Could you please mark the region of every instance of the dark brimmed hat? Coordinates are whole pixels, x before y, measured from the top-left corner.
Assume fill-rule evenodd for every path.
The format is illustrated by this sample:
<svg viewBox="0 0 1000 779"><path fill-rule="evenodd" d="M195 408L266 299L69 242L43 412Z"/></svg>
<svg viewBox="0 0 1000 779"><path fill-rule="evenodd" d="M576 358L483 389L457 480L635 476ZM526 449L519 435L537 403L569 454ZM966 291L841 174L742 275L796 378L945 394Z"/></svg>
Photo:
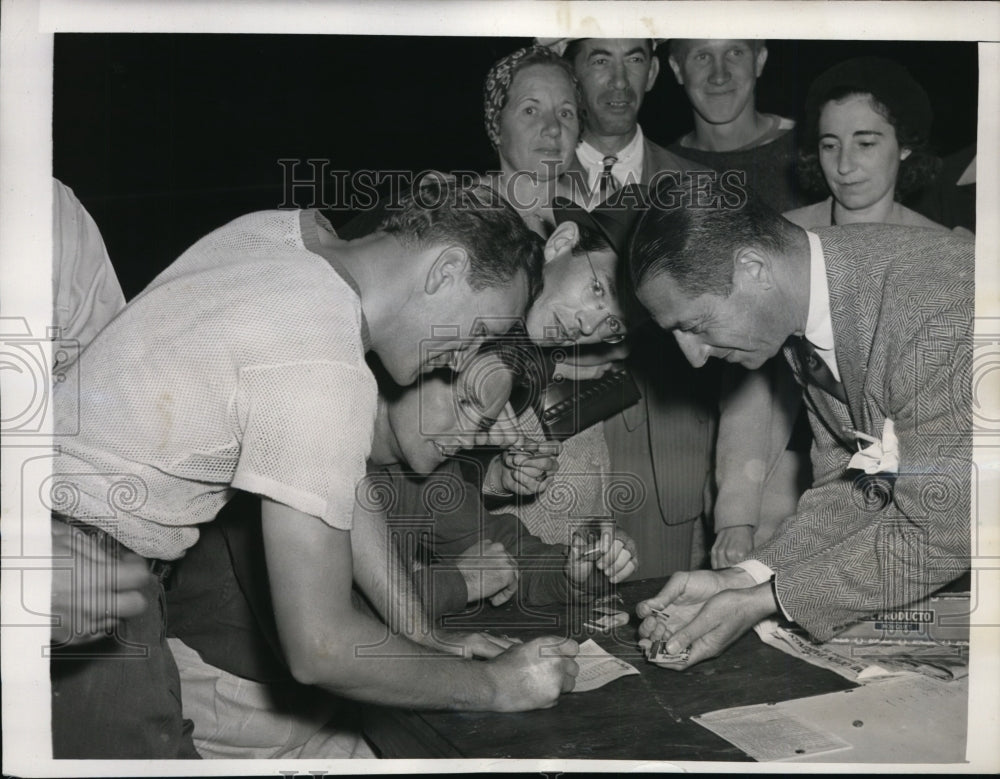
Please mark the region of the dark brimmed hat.
<svg viewBox="0 0 1000 779"><path fill-rule="evenodd" d="M649 200L643 185L631 184L618 190L608 198L589 212L569 199L558 197L554 198L552 210L557 225L570 220L596 230L603 235L620 259L624 258L632 228L639 217L649 206Z"/></svg>
<svg viewBox="0 0 1000 779"><path fill-rule="evenodd" d="M808 131L812 138L816 138L820 109L833 95L842 94L847 90L870 94L888 109L895 120L917 136L920 142L926 142L929 137L933 115L929 98L926 92L902 65L890 59L869 56L850 59L833 66L816 78L808 90L805 105Z"/></svg>
<svg viewBox="0 0 1000 779"><path fill-rule="evenodd" d="M638 184L629 184L614 193L599 205L589 212L572 201L558 196L553 201L552 209L556 224L570 220L598 231L607 241L618 257L615 275L618 292L618 301L631 331L648 319L648 314L636 297L627 273L628 264L626 255L633 228L642 214L650 208L649 192L645 186Z"/></svg>

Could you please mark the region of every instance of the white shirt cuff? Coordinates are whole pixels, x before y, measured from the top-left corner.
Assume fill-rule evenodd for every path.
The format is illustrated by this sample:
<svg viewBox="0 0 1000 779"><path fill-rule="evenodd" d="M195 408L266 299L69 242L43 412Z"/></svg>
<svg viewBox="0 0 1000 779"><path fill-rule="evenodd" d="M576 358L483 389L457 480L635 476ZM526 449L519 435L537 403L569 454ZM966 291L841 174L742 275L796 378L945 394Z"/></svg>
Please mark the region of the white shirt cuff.
<svg viewBox="0 0 1000 779"><path fill-rule="evenodd" d="M767 582L775 575L773 570L765 564L757 560L749 559L736 564L732 567L740 568L746 572L754 579L755 583L760 584ZM791 622L795 621L787 612L781 603L776 588L773 590L776 603L785 619Z"/></svg>
<svg viewBox="0 0 1000 779"><path fill-rule="evenodd" d="M757 560L749 559L735 564L733 567L742 569L748 573L754 580L756 584L761 584L769 581L775 572L767 565Z"/></svg>

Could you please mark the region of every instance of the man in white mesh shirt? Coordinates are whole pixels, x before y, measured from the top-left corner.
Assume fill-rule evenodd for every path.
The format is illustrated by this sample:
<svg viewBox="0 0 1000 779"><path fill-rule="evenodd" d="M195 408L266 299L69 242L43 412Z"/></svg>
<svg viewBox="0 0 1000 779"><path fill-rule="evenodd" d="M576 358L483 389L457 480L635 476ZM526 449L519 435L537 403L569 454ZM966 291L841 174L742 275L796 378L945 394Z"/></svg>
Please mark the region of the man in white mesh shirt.
<svg viewBox="0 0 1000 779"><path fill-rule="evenodd" d="M344 242L316 211L260 211L237 219L198 241L160 275L85 349L75 367L82 379L79 407L56 389L56 425L61 451L55 463L54 532L81 562L117 556L119 577L106 598L79 603L52 647L53 753L56 758L197 758L188 723L182 717L176 667L163 636L162 582L170 564L198 539L198 524L212 520L236 489L261 495L265 553L281 645L295 679L355 699L399 706L477 710L524 710L551 705L574 684L576 644L542 639L509 648L485 663L447 657L395 634L351 605L351 533L356 483L364 476L378 391L364 354L373 350L397 384L412 384L421 372L452 364L488 336L503 333L527 308L540 281L541 248L515 212L484 188L435 181L404 197L372 236ZM53 581L53 612L67 615L73 593ZM469 641L464 653L484 652L483 642ZM380 652L365 655L357 647L378 645Z"/></svg>

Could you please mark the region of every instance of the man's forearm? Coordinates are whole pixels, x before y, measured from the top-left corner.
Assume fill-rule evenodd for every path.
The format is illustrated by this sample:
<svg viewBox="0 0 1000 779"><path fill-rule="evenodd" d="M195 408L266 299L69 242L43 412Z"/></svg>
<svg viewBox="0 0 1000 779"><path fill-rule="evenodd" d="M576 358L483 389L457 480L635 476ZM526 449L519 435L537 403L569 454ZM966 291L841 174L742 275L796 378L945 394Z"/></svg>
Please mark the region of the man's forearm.
<svg viewBox="0 0 1000 779"><path fill-rule="evenodd" d="M335 694L356 700L400 707L476 711L497 710L500 692L489 666L482 662L465 660L421 646L389 630L387 626L356 612L349 620L350 625L335 625L321 650L322 660L311 664L307 677L299 680L319 686Z"/></svg>
<svg viewBox="0 0 1000 779"><path fill-rule="evenodd" d="M355 509L351 543L355 584L362 590L391 629L419 643L432 646L436 645L432 620L414 583L409 566L403 560L398 540L394 542L384 516L378 512L368 510L358 505Z"/></svg>

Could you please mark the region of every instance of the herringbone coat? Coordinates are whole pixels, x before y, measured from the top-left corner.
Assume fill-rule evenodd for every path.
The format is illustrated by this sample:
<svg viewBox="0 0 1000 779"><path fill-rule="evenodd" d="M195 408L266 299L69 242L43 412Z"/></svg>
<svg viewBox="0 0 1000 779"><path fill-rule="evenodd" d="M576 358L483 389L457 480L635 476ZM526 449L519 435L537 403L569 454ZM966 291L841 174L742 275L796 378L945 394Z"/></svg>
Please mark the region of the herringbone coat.
<svg viewBox="0 0 1000 779"><path fill-rule="evenodd" d="M905 605L955 579L969 567L970 529L972 324L974 300L974 243L938 230L882 225L855 225L815 230L823 246L829 289L837 363L848 399L846 406L814 386L803 388L815 439L812 451L814 484L800 499L796 512L754 556L776 571L776 589L783 608L816 638L824 641L850 623L876 611ZM875 480L847 466L859 446L854 430L881 440L885 419L892 419L899 446L899 473L896 478ZM802 375L793 350L786 346L785 354L797 376Z"/></svg>

